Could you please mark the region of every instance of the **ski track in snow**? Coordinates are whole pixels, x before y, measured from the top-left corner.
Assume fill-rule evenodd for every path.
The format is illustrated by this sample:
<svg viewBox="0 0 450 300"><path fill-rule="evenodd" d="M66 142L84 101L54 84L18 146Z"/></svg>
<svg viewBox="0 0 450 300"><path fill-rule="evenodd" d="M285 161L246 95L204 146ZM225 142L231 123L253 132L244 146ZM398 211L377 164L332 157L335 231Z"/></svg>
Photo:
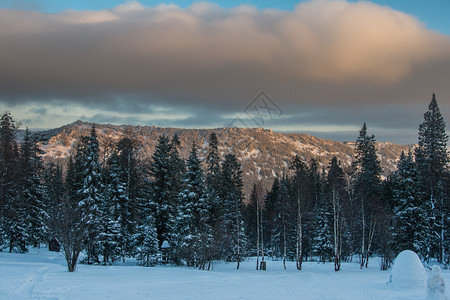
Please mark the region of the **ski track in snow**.
<svg viewBox="0 0 450 300"><path fill-rule="evenodd" d="M161 266L147 268L121 263L111 266L99 266L79 265L77 272L69 273L61 254L50 252L45 249L32 249L28 254L18 254L0 253L0 300L10 300L37 299L41 300L118 299L139 299L190 300L255 299L262 300L277 299L336 300L341 299L350 300L379 299L383 300L416 299L426 299L426 292L424 288L396 289L388 284L390 271L379 271L379 262L375 259L369 263L369 268L360 270L358 263L343 263L341 272L334 272L333 263L321 264L314 262L304 262L302 271L297 271L294 262L287 263L287 270L282 269L282 261L273 261L267 259L267 271L255 271L256 261L250 260L241 263L241 270L236 270L236 263L216 263L212 271L200 271L185 267ZM444 269L443 276L446 282L450 285L450 271Z"/></svg>

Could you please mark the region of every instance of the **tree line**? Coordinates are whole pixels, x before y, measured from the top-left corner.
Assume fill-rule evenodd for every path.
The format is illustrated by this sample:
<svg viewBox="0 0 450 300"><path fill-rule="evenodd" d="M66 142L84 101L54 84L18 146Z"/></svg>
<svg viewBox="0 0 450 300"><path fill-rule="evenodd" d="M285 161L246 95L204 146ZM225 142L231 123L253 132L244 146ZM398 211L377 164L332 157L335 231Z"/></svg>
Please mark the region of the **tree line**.
<svg viewBox="0 0 450 300"><path fill-rule="evenodd" d="M218 139L214 132L209 135L207 157L199 157L197 144L193 143L187 160L180 157L180 143L177 136L161 135L150 161L140 161L137 157L138 143L129 135L121 139L104 159L100 160L100 147L94 125L89 136L82 137L77 141L66 166L43 163L39 140L26 129L22 143L16 141L17 124L8 112L0 120L0 250L26 252L30 246L36 247L55 238L61 243L69 271L75 271L80 255L84 264L106 264L133 259L145 267L157 263L160 247L164 241L169 241L171 262L208 270L215 260L240 262L246 256L257 256L257 265L266 258L296 261L296 268L302 270L302 262L309 260L334 261L335 271L340 270L341 262L358 258L362 269L367 266L373 253L382 257L382 269L388 268L396 254L405 249L413 249L425 260L435 259L448 265L450 254L448 209L449 205L449 163L445 125L434 95L419 130L419 144L408 153L402 153L396 170L384 178L375 144L375 137L368 134L365 123L356 139L354 163L351 168L343 169L336 157L324 168L314 160L306 162L299 155L293 158L288 168L275 179L270 189L264 191L260 182L255 182L247 206L244 202L241 166L236 156L231 154L222 156L218 148Z"/></svg>
<svg viewBox="0 0 450 300"><path fill-rule="evenodd" d="M434 94L423 121L419 128L419 141L417 146L408 153L401 153L396 170L387 176L383 176L374 136L368 134L366 124L362 127L356 140L354 161L350 169L344 170L335 156L325 168L319 168L315 159L308 162L296 156L288 169L275 179L271 188L266 193L262 191L260 183L255 183L246 212L247 233L252 255L261 256L269 256L284 260L296 260L297 269L301 269L303 261L313 258L323 262L329 261L334 263L336 271L340 270L341 262L358 259L362 268L367 267L370 258L374 253L382 258L381 269L387 269L400 251L408 249L415 251L425 262L434 259L443 264L448 265L450 258L449 220L448 211L450 204L450 184L449 161L447 146L448 137L445 130L445 124Z"/></svg>
<svg viewBox="0 0 450 300"><path fill-rule="evenodd" d="M62 247L69 271L75 271L80 253L84 264L108 264L134 258L140 265L149 266L157 262L160 245L168 240L173 263L183 263L201 269L209 269L213 260L237 261L238 265L245 253L245 239L242 215L243 208L242 171L236 156L228 153L222 161L218 151L218 141L215 133L211 134L205 172L197 151L197 145L193 144L189 157L185 160L179 156L180 143L177 134L170 138L162 134L159 138L157 146L150 162L142 162L137 159L137 142L129 137L122 138L104 160L99 159L100 148L94 124L89 136L84 136L79 139L68 160L66 168L52 163L44 164L38 138L26 129L23 142L19 144L15 138L18 126L9 113L4 113L0 120L0 202L0 249L25 253L30 245L36 247L57 238Z"/></svg>

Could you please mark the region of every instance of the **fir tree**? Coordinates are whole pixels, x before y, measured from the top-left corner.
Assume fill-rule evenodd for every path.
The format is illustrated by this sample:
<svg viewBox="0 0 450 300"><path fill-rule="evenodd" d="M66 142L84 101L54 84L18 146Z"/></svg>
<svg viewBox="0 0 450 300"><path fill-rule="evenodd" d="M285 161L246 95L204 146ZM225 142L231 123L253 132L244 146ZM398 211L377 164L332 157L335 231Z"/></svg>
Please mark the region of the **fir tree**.
<svg viewBox="0 0 450 300"><path fill-rule="evenodd" d="M421 204L420 193L417 187L417 169L411 153L406 154L402 151L396 172L392 175L393 187L393 195L394 201L393 206L394 219L396 223L396 230L394 234L395 248L398 253L406 249L411 249L423 255L426 254L421 247L423 237L421 233L426 226L425 217L423 213Z"/></svg>
<svg viewBox="0 0 450 300"><path fill-rule="evenodd" d="M98 259L99 252L98 237L101 218L101 208L103 200L103 191L102 176L103 172L99 160L99 146L96 133L95 125L93 125L90 136L82 138L80 142L75 163L80 174L81 183L81 187L77 192L79 196L79 205L82 211L83 221L86 225L87 231L85 245L87 254L86 263L99 263L99 257Z"/></svg>
<svg viewBox="0 0 450 300"><path fill-rule="evenodd" d="M28 221L28 243L37 248L45 239L47 229L45 226L45 221L44 192L44 187L42 183L42 176L43 164L41 159L42 151L39 146L37 136L34 135L29 148L24 150L22 146L22 156L23 162L22 171L24 188L23 191L27 209ZM27 148L28 148L28 145L23 145Z"/></svg>
<svg viewBox="0 0 450 300"><path fill-rule="evenodd" d="M63 249L63 254L66 260L69 272L75 271L78 263L78 258L84 247L84 242L87 236L86 223L83 216L84 212L79 204L80 196L78 192L81 185L81 174L79 170L71 157L68 159L66 181L64 192L59 195L61 202L57 214L57 237L61 244ZM78 150L80 150L81 143L78 143Z"/></svg>
<svg viewBox="0 0 450 300"><path fill-rule="evenodd" d="M342 210L343 208L343 202L346 192L345 187L346 183L345 182L344 173L336 157L333 157L328 168L327 181L327 197L331 200L330 202L332 207L333 217L333 240L334 244L333 247L334 257L335 271L339 271L341 265L342 251L343 221L344 223Z"/></svg>
<svg viewBox="0 0 450 300"><path fill-rule="evenodd" d="M145 267L149 267L155 264L157 260L157 256L159 248L158 243L156 228L154 226L154 222L149 210L144 210L147 212L140 225L139 226L135 235L136 247L136 257L138 264Z"/></svg>
<svg viewBox="0 0 450 300"><path fill-rule="evenodd" d="M205 192L203 172L201 168L201 164L198 158L196 146L194 143L187 162L187 170L185 174L184 184L185 188L180 195L180 205L178 206L177 231L178 235L177 252L180 258L184 260L190 266L201 269L205 269L211 257L212 231L208 223L208 204Z"/></svg>
<svg viewBox="0 0 450 300"><path fill-rule="evenodd" d="M26 246L28 239L27 231L26 208L26 203L22 193L23 183L21 179L19 156L19 149L15 139L15 130L19 127L9 113L4 113L0 120L0 226L0 236L1 248L8 247L10 252L14 250L21 252L27 252Z"/></svg>
<svg viewBox="0 0 450 300"><path fill-rule="evenodd" d="M220 176L222 185L219 194L223 202L223 208L224 212L223 219L224 220L222 230L222 247L225 259L229 261L236 260L238 269L239 269L241 258L246 245L246 241L242 218L243 201L243 194L242 189L243 185L242 180L242 171L241 166L234 154L227 154L222 165L222 171Z"/></svg>
<svg viewBox="0 0 450 300"><path fill-rule="evenodd" d="M118 227L119 232L116 241L115 252L125 263L125 258L132 253L133 236L131 234L129 229L131 225L131 214L129 206L128 189L126 182L123 179L123 170L120 163L120 158L116 151L114 151L108 161L108 180L106 192L105 202L110 204L105 206L105 209L109 210L110 217L105 211L105 216L108 217L110 222L115 222L114 227Z"/></svg>
<svg viewBox="0 0 450 300"><path fill-rule="evenodd" d="M152 157L152 161L150 164L150 175L154 181L151 184L152 193L151 197L154 203L155 226L156 226L159 243L161 245L164 240L168 240L171 244L175 228L175 222L176 210L175 206L178 195L182 186L180 182L184 167L179 157L178 152L179 143L177 138L174 137L172 143L169 140L165 135L161 135L158 140L158 144Z"/></svg>
<svg viewBox="0 0 450 300"><path fill-rule="evenodd" d="M424 121L419 127L419 139L418 146L415 151L419 182L419 186L422 193L422 206L427 213L427 221L430 229L426 235L427 239L426 243L428 247L426 256L428 259L432 256L437 257L440 262L444 262L445 257L447 220L448 200L448 189L445 188L445 179L447 171L449 159L447 151L447 145L448 137L445 130L446 125L437 103L434 93L432 99L428 107L428 111L424 115Z"/></svg>
<svg viewBox="0 0 450 300"><path fill-rule="evenodd" d="M220 182L221 166L220 157L218 151L218 141L216 133L212 132L209 137L209 141L208 152L206 160L206 193L209 212L208 211L209 219L207 222L212 231L212 237L211 256L215 259L222 259L223 256L221 242L222 244L222 230L225 219L224 221L223 199L220 197L219 193L221 186Z"/></svg>
<svg viewBox="0 0 450 300"><path fill-rule="evenodd" d="M304 216L306 211L309 204L308 191L308 169L306 164L300 157L296 155L291 165L291 169L294 171L293 186L293 195L295 200L296 206L296 218L295 222L296 226L296 253L295 257L297 270L302 270L303 255L304 237Z"/></svg>
<svg viewBox="0 0 450 300"><path fill-rule="evenodd" d="M52 163L45 165L43 178L44 192L44 198L45 218L44 222L47 229L48 237L48 241L58 236L59 225L58 222L62 203L61 198L66 192L65 186L63 180L63 175L61 167Z"/></svg>
<svg viewBox="0 0 450 300"><path fill-rule="evenodd" d="M375 137L367 135L367 128L365 122L356 141L356 162L354 166L356 174L356 193L360 203L361 223L361 269L364 265L367 269L368 262L376 227L379 210L381 194L381 169L375 145Z"/></svg>

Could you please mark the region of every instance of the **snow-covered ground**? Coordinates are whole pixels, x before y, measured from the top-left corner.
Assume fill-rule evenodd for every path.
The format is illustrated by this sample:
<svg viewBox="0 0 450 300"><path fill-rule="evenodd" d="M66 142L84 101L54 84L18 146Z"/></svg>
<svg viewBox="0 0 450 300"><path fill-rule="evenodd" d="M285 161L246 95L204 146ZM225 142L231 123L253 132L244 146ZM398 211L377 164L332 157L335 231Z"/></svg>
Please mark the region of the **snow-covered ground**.
<svg viewBox="0 0 450 300"><path fill-rule="evenodd" d="M368 269L360 270L357 263L344 263L340 272L334 272L333 264L320 264L313 262L304 263L304 270L296 271L294 263L288 263L287 270L283 270L281 262L267 260L267 271L255 271L255 261L242 262L240 270L236 270L236 264L220 263L216 264L213 271L201 271L183 267L161 266L147 268L131 265L97 266L79 265L77 271L73 273L68 272L61 254L49 252L46 248L32 249L28 254L18 254L0 253L0 299L78 299L196 299L280 299L284 300L297 299L380 299L384 300L395 299L426 299L426 292L424 288L394 288L388 284L390 271L380 271L377 261L372 261ZM442 274L446 283L450 285L450 271L446 270Z"/></svg>

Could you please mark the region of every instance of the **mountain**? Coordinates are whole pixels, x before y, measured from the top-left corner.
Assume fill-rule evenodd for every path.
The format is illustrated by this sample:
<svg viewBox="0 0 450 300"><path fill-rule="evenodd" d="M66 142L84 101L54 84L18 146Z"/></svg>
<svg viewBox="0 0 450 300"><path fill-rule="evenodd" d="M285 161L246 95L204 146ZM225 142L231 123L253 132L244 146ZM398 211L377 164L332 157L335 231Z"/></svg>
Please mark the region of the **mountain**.
<svg viewBox="0 0 450 300"><path fill-rule="evenodd" d="M288 172L290 163L296 154L308 161L312 159L317 160L321 168L326 167L333 156L337 157L344 169L349 169L353 160L355 143L351 142L344 143L318 138L304 133L279 133L259 128L233 128L199 129L162 128L151 126L110 125L96 124L97 133L101 149L101 159L104 160L118 141L125 136L130 136L138 141L138 158L145 162L150 160L155 148L158 136L164 134L171 136L178 133L181 144L181 156L186 158L194 141L199 147L199 156L203 159L207 156L208 138L212 132L216 132L219 142L219 151L222 157L229 153L235 154L241 162L243 171L244 190L247 196L255 181L259 179L263 181L264 187L269 188L275 176ZM93 123L78 121L59 128L41 132L45 160L65 165L68 157L74 154L73 150L77 141L82 135L89 135ZM377 143L379 157L385 174L395 169L396 163L402 151L408 152L414 145L399 145L391 143Z"/></svg>

